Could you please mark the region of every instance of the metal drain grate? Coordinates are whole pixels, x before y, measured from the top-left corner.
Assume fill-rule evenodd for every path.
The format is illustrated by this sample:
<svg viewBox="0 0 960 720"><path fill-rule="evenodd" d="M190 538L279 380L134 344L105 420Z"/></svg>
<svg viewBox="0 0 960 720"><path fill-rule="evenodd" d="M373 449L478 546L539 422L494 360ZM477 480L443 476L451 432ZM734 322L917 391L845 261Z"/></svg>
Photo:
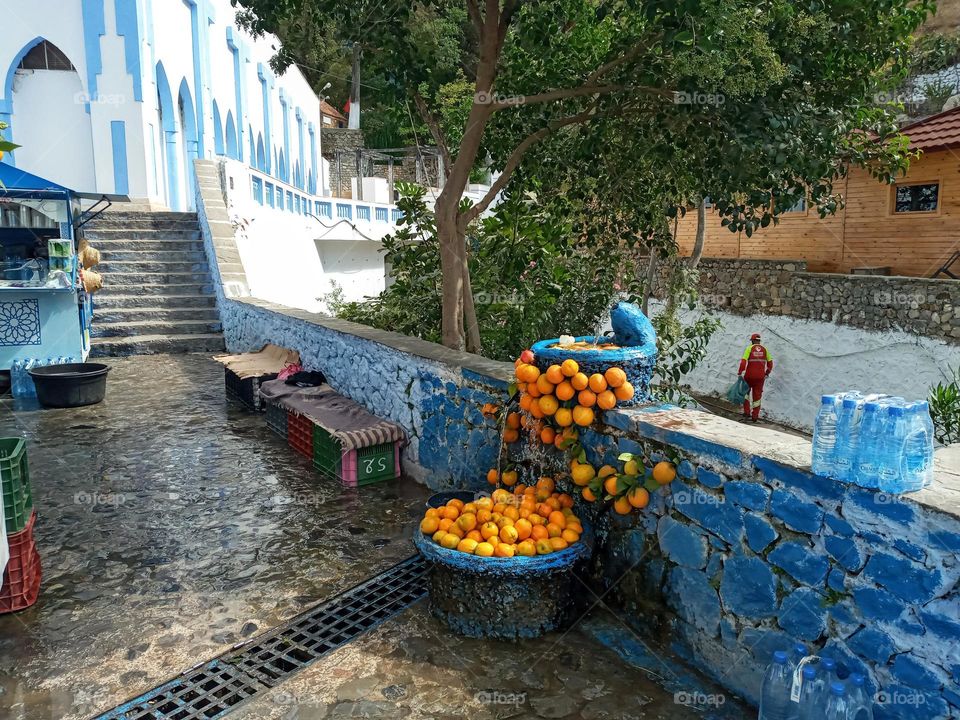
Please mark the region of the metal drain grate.
<svg viewBox="0 0 960 720"><path fill-rule="evenodd" d="M211 720L225 715L256 694L274 687L328 653L340 647L405 609L425 596L427 565L420 555L414 555L383 572L295 617L287 623L251 640L200 666L195 667L172 680L99 716L95 720Z"/></svg>

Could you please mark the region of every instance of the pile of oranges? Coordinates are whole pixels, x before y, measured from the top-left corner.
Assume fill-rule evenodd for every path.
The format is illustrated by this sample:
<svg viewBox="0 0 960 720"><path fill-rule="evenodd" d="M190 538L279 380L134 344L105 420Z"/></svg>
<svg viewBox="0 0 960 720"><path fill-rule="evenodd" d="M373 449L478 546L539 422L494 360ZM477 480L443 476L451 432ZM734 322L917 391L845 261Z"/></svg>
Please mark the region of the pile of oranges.
<svg viewBox="0 0 960 720"><path fill-rule="evenodd" d="M648 505L650 498L650 490L667 485L676 478L676 470L673 463L666 461L657 462L648 473L644 467L637 459L630 457L624 464L622 473L618 473L612 465L604 465L597 470L590 464L573 458L570 465L570 476L575 485L581 488L581 496L588 502L594 502L601 494L613 500L613 508L618 514L625 515L636 509L642 509Z"/></svg>
<svg viewBox="0 0 960 720"><path fill-rule="evenodd" d="M504 441L509 443L518 440L521 426L529 429L543 444L563 448L568 447L576 440L577 428L590 426L596 418L596 410L611 410L620 401L627 401L633 398L635 391L622 368L610 367L603 373L586 374L580 371L578 363L571 358L550 366L543 372L533 363L534 357L532 351L526 349L515 362L515 374L518 382L519 404L523 414L515 413L508 415Z"/></svg>
<svg viewBox="0 0 960 720"><path fill-rule="evenodd" d="M489 497L479 497L471 503L452 498L445 506L427 509L420 525L421 532L432 537L433 541L446 548L483 557L504 557L546 555L566 548L580 541L583 530L581 522L572 511L573 499L569 494L556 492L553 478L543 477L534 485L516 485L511 492L502 488L493 491Z"/></svg>

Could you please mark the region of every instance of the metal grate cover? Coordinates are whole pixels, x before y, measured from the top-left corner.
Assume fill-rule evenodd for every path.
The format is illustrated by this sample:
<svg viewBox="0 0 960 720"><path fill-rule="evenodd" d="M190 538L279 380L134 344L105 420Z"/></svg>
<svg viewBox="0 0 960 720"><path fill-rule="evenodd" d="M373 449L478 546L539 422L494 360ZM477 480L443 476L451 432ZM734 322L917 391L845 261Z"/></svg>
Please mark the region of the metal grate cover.
<svg viewBox="0 0 960 720"><path fill-rule="evenodd" d="M328 653L342 646L425 597L427 565L420 555L414 555L383 572L293 618L288 622L251 640L204 664L196 666L174 679L99 716L94 720L209 720L222 717L258 693L274 687Z"/></svg>

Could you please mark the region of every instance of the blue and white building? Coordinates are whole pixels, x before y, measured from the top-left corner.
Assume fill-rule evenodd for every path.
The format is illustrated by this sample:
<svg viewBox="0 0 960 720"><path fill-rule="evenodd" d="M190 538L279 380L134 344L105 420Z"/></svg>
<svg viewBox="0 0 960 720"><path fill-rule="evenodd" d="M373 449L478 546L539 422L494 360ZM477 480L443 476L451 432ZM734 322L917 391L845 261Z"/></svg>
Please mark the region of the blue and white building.
<svg viewBox="0 0 960 720"><path fill-rule="evenodd" d="M175 210L194 209L193 158L229 157L303 195L321 195L326 184L320 151L321 116L318 98L295 65L278 77L268 66L277 39L268 36L256 39L238 29L228 0L0 0L4 25L0 38L0 120L10 124L5 136L22 147L2 160L78 191L122 194Z"/></svg>

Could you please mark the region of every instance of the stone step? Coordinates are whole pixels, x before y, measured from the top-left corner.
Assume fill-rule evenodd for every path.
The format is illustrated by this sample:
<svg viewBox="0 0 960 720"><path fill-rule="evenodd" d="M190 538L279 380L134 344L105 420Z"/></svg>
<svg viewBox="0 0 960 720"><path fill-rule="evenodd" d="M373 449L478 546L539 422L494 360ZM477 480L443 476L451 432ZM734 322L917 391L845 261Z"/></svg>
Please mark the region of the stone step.
<svg viewBox="0 0 960 720"><path fill-rule="evenodd" d="M157 211L140 209L128 211L124 211L112 209L101 214L96 218L90 222L95 223L101 220L108 220L115 221L149 219L187 221L196 221L198 217L197 212L169 211Z"/></svg>
<svg viewBox="0 0 960 720"><path fill-rule="evenodd" d="M212 294L150 294L146 293L137 295L117 293L112 294L106 293L102 290L94 295L94 310L95 322L100 313L109 312L117 310L130 310L142 308L167 309L206 309L215 308L216 300ZM159 286L165 290L169 286Z"/></svg>
<svg viewBox="0 0 960 720"><path fill-rule="evenodd" d="M138 262L181 262L193 264L207 264L206 254L201 250L194 249L162 250L132 249L108 249L98 246L101 252L101 263L125 262L129 261Z"/></svg>
<svg viewBox="0 0 960 720"><path fill-rule="evenodd" d="M109 275L136 273L159 273L167 275L178 273L206 273L210 270L205 259L197 262L162 260L155 260L148 257L134 260L124 260L106 259L102 258L97 271Z"/></svg>
<svg viewBox="0 0 960 720"><path fill-rule="evenodd" d="M222 327L218 319L211 321L179 320L158 320L143 320L128 322L97 322L92 325L91 332L91 337L123 337L165 335L210 334L222 332Z"/></svg>
<svg viewBox="0 0 960 720"><path fill-rule="evenodd" d="M102 289L95 294L95 302L104 297L112 295L181 296L212 296L215 291L211 280L200 282L169 283L161 282L124 284L120 283L111 284L109 279Z"/></svg>
<svg viewBox="0 0 960 720"><path fill-rule="evenodd" d="M95 338L91 340L91 357L125 356L131 355L167 353L171 354L224 352L225 346L222 334L203 334L170 335L164 334L135 336L119 338L115 337Z"/></svg>
<svg viewBox="0 0 960 720"><path fill-rule="evenodd" d="M102 241L121 240L186 240L201 241L201 234L195 223L189 224L184 223L183 227L159 228L148 227L138 228L134 227L100 228L85 229L83 234L91 244L98 246Z"/></svg>
<svg viewBox="0 0 960 720"><path fill-rule="evenodd" d="M162 321L186 321L219 323L219 314L213 305L188 306L184 307L156 305L137 306L135 305L120 304L105 307L98 305L95 310L94 320L96 324L105 323L153 322Z"/></svg>
<svg viewBox="0 0 960 720"><path fill-rule="evenodd" d="M104 278L104 284L116 286L197 284L206 285L212 285L212 278L208 272L112 272Z"/></svg>

